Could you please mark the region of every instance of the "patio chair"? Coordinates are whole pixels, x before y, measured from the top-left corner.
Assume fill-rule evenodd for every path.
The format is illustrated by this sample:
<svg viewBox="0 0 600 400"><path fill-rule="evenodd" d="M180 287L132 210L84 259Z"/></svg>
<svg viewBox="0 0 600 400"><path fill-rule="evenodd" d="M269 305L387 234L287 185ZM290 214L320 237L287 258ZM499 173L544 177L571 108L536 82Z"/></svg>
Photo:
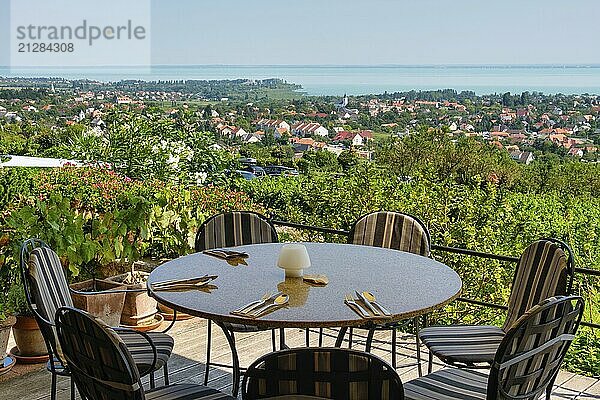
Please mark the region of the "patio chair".
<svg viewBox="0 0 600 400"><path fill-rule="evenodd" d="M140 380L141 374L127 345L120 336L100 320L83 311L67 307L60 307L55 315L57 335L68 367L82 397L87 400L145 400L184 400L203 399L220 400L233 398L214 389L195 384L177 384L145 391ZM157 350L148 334L142 333L141 336L153 350L153 358L158 359Z"/></svg>
<svg viewBox="0 0 600 400"><path fill-rule="evenodd" d="M255 361L248 369L244 377L242 388L242 399L249 400L270 398L285 399L305 399L376 400L404 400L402 383L396 371L383 360L372 354L351 349L331 348L312 348L289 349L268 354Z"/></svg>
<svg viewBox="0 0 600 400"><path fill-rule="evenodd" d="M58 255L43 242L37 239L28 239L22 245L20 255L20 262L21 276L27 302L39 326L47 348L49 356L47 368L52 375L51 388L51 400L56 399L56 392L57 376L70 376L71 372L64 362L60 346L56 339L55 318L55 311L61 307L73 307L73 303L70 295L71 291ZM150 386L155 387L154 372L163 368L165 384L169 383L167 363L172 353L174 342L170 336L164 333L151 333L144 335L132 330L120 330L118 334L128 347L138 368L150 375ZM93 295L95 292L77 292L86 295ZM146 337L150 337L152 344L147 343ZM155 351L159 354L155 359L153 355ZM73 383L71 395L74 399Z"/></svg>
<svg viewBox="0 0 600 400"><path fill-rule="evenodd" d="M421 330L418 335L429 350L429 362L428 371L431 372L434 355L445 363L456 367L477 368L489 368L494 359L497 350L506 332L525 312L544 299L554 296L570 294L574 273L573 256L569 247L564 243L555 239L543 239L534 242L526 248L518 261L513 281L507 309L508 313L503 327L471 325L432 326Z"/></svg>
<svg viewBox="0 0 600 400"><path fill-rule="evenodd" d="M577 296L560 296L545 300L528 311L514 322L503 337L494 356L489 375L474 370L447 368L409 382L404 385L406 399L415 400L445 399L497 400L536 400L545 393L548 400L562 362L580 324L584 307L582 298Z"/></svg>
<svg viewBox="0 0 600 400"><path fill-rule="evenodd" d="M273 225L262 215L248 211L237 211L218 214L209 218L198 229L195 240L195 251L200 252L204 250L253 244L270 243L278 242L277 234ZM241 370L235 344L235 333L243 333L256 332L264 330L253 325L228 323L217 323L226 337L232 353L232 365L211 362L211 341L212 321L208 319L207 330L207 352L204 384L208 384L210 366L218 366L233 369L233 383L232 392L235 397L239 390L239 382L241 374ZM276 351L275 332L272 329L272 341L273 351ZM281 331L281 341L283 344L283 332Z"/></svg>
<svg viewBox="0 0 600 400"><path fill-rule="evenodd" d="M387 248L408 252L427 257L431 257L430 245L431 241L430 234L426 226L419 218L405 213L385 211L379 211L362 216L354 224L348 236L348 243L353 244ZM397 368L396 352L397 348L397 329L406 325L406 321L401 321L396 323L386 324L368 327L369 331L365 350L370 352L375 331L380 330L392 330L391 354L392 367ZM420 324L420 317L414 317L412 321L415 334L418 373L421 377L420 341L417 334ZM353 329L350 327L349 342L351 347Z"/></svg>

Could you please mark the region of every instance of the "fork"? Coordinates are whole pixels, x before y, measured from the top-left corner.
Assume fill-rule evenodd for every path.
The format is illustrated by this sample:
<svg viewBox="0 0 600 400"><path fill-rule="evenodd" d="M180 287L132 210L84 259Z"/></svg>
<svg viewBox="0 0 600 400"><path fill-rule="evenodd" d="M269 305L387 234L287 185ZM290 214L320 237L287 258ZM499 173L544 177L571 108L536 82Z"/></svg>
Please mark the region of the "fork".
<svg viewBox="0 0 600 400"><path fill-rule="evenodd" d="M235 313L243 314L247 314L252 310L264 304L270 297L271 299L271 292L267 291L261 298L261 300L258 300L251 303L245 306L241 309L235 311Z"/></svg>
<svg viewBox="0 0 600 400"><path fill-rule="evenodd" d="M371 317L371 315L359 304L358 304L350 293L345 294L345 303L346 303L352 307L350 308L352 308L359 311L359 313L362 317L367 318Z"/></svg>

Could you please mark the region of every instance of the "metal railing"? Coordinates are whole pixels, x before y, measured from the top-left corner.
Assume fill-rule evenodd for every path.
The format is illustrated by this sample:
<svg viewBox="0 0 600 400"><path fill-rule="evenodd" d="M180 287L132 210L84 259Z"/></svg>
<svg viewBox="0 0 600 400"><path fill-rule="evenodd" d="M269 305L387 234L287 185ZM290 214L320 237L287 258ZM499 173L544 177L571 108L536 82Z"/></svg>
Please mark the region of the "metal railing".
<svg viewBox="0 0 600 400"><path fill-rule="evenodd" d="M508 256L482 252L474 250L452 247L431 244L431 250L476 257L495 260L503 262L514 263L518 263L519 257ZM279 226L311 231L320 233L347 236L349 231L320 227L278 220L270 220L274 225ZM507 306L497 304L470 298L460 297L456 300L466 303L503 310L507 310ZM575 268L575 273L591 276L600 276L600 270L596 270L585 268ZM596 329L600 329L600 324L582 321L580 325Z"/></svg>

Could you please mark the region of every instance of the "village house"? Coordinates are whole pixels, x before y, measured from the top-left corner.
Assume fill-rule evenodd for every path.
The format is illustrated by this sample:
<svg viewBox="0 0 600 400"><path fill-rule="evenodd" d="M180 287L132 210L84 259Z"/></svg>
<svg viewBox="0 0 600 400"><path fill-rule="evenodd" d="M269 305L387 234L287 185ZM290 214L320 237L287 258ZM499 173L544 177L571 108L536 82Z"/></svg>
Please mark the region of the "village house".
<svg viewBox="0 0 600 400"><path fill-rule="evenodd" d="M298 136L308 136L315 135L324 137L328 136L329 132L325 127L318 123L310 122L298 122L291 127L293 133Z"/></svg>
<svg viewBox="0 0 600 400"><path fill-rule="evenodd" d="M258 129L266 132L271 131L275 131L277 130L280 135L290 132L291 126L286 122L282 120L266 119L261 119L254 121L254 124Z"/></svg>
<svg viewBox="0 0 600 400"><path fill-rule="evenodd" d="M512 159L520 163L522 163L526 165L529 165L535 158L532 152L528 151L525 151L515 150L510 152L510 155Z"/></svg>
<svg viewBox="0 0 600 400"><path fill-rule="evenodd" d="M365 145L368 141L373 139L372 131L350 132L346 131L342 131L337 133L333 140L334 142L349 141L351 142L352 146L361 146Z"/></svg>

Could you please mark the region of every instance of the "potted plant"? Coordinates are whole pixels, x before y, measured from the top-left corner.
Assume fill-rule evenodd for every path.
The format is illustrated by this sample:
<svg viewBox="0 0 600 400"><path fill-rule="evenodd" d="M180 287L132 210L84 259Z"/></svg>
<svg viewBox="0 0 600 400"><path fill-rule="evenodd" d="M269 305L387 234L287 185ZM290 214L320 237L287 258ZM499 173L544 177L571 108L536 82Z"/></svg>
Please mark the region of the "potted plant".
<svg viewBox="0 0 600 400"><path fill-rule="evenodd" d="M10 334L12 326L16 323L16 318L8 313L6 309L6 305L3 298L0 298L0 375L6 373L13 367L15 363L15 359L7 355L7 347Z"/></svg>
<svg viewBox="0 0 600 400"><path fill-rule="evenodd" d="M126 292L118 292L111 293L110 290L125 290L127 287L118 283L100 279L91 279L80 282L71 284L71 296L75 307L86 311L92 315L102 320L109 326L119 326L126 296Z"/></svg>
<svg viewBox="0 0 600 400"><path fill-rule="evenodd" d="M125 301L121 318L121 325L141 328L151 326L158 326L161 321L157 321L157 301L149 296L146 290L146 284L149 274L145 272L135 270L135 263L133 263L129 272L109 278L106 280L124 285L127 289L133 291L127 293L125 297Z"/></svg>
<svg viewBox="0 0 600 400"><path fill-rule="evenodd" d="M46 345L36 320L30 310L26 300L24 290L20 283L18 284L13 284L9 290L7 302L9 307L16 317L16 321L12 328L14 339L18 348L12 350L11 352L20 362L29 363L46 361L48 357Z"/></svg>

